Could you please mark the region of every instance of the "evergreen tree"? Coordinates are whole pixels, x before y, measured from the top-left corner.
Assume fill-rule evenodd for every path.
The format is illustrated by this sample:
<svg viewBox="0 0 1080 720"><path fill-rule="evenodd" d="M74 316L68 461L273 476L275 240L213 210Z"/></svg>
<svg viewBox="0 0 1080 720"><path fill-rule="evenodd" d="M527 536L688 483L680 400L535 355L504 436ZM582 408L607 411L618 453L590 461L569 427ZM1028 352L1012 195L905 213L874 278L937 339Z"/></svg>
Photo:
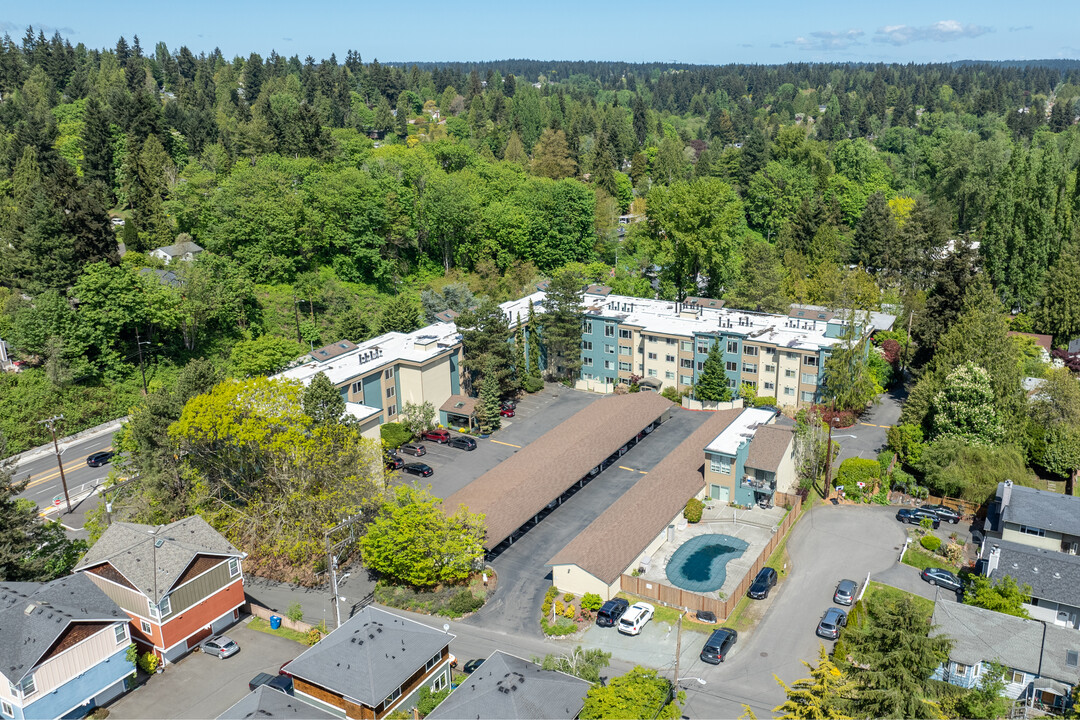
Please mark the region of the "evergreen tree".
<svg viewBox="0 0 1080 720"><path fill-rule="evenodd" d="M694 395L696 400L710 402L725 402L732 399L732 390L728 387L723 358L719 341L712 343L697 382L694 386Z"/></svg>
<svg viewBox="0 0 1080 720"><path fill-rule="evenodd" d="M501 308L489 298L485 298L474 308L467 309L455 320L462 337L463 344L461 367L467 374L468 385L474 393L480 390L484 376L490 373L494 375L499 397L508 397L517 391L519 381L515 374L515 369L509 324Z"/></svg>
<svg viewBox="0 0 1080 720"><path fill-rule="evenodd" d="M403 293L399 293L390 299L385 306L379 322L379 330L380 334L391 332L408 333L420 328L420 310L413 297Z"/></svg>
<svg viewBox="0 0 1080 720"><path fill-rule="evenodd" d="M571 379L577 377L581 364L582 303L584 279L572 269L564 269L554 274L549 285L545 300L545 313L543 317L543 333L548 359L548 373L555 377Z"/></svg>
<svg viewBox="0 0 1080 720"><path fill-rule="evenodd" d="M633 119L632 123L634 133L638 146L643 146L648 136L648 111L644 101L641 96L636 94L631 104Z"/></svg>
<svg viewBox="0 0 1080 720"><path fill-rule="evenodd" d="M538 378L542 375L540 346L541 342L540 335L541 329L537 321L533 304L529 304L527 336L528 349L527 372L528 376Z"/></svg>
<svg viewBox="0 0 1080 720"><path fill-rule="evenodd" d="M845 704L851 700L855 685L847 676L831 659L822 644L819 648L819 662L815 667L808 662L802 661L810 671L810 677L794 681L790 686L777 677L776 679L787 695L787 700L772 710L780 720L850 720L850 716L844 710Z"/></svg>
<svg viewBox="0 0 1080 720"><path fill-rule="evenodd" d="M82 136L83 166L84 179L89 183L98 183L102 191L111 193L113 168L113 152L108 120L105 110L95 96L87 99Z"/></svg>
<svg viewBox="0 0 1080 720"><path fill-rule="evenodd" d="M871 195L856 225L853 246L853 261L869 268L879 268L892 267L893 264L889 254L893 247L896 232L895 221L887 201L881 191Z"/></svg>
<svg viewBox="0 0 1080 720"><path fill-rule="evenodd" d="M397 98L396 118L396 131L399 137L403 139L408 136L408 119L411 107L408 93L402 91Z"/></svg>
<svg viewBox="0 0 1080 720"><path fill-rule="evenodd" d="M533 158L530 164L530 170L534 175L556 179L560 179L573 176L577 169L576 163L571 157L566 135L562 130L554 130L548 129L543 132L533 148Z"/></svg>
<svg viewBox="0 0 1080 720"><path fill-rule="evenodd" d="M341 422L345 412L345 401L340 392L323 372L319 372L312 379L310 384L304 390L301 397L303 412L319 425L328 425Z"/></svg>
<svg viewBox="0 0 1080 720"><path fill-rule="evenodd" d="M477 408L477 416L481 434L490 434L499 428L500 422L500 389L498 375L493 364L493 361L489 360L484 369L483 378L480 385L479 400Z"/></svg>
<svg viewBox="0 0 1080 720"><path fill-rule="evenodd" d="M1071 340L1080 336L1080 258L1080 246L1075 244L1065 249L1046 275L1045 292L1039 312L1040 328L1045 332L1052 335L1057 346L1065 346Z"/></svg>

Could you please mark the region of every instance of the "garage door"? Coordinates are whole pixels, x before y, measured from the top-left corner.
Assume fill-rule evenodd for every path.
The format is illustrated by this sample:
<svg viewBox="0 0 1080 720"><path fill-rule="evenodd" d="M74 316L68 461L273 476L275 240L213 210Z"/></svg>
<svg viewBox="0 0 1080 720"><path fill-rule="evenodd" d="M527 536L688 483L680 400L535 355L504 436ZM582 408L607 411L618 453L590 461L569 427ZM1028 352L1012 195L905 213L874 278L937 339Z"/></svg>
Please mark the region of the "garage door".
<svg viewBox="0 0 1080 720"><path fill-rule="evenodd" d="M710 487L710 496L713 500L717 500L725 503L729 502L730 488L723 486L712 484Z"/></svg>
<svg viewBox="0 0 1080 720"><path fill-rule="evenodd" d="M211 627L206 627L189 638L186 642L188 649L194 648L196 646L202 641L209 637L212 633Z"/></svg>

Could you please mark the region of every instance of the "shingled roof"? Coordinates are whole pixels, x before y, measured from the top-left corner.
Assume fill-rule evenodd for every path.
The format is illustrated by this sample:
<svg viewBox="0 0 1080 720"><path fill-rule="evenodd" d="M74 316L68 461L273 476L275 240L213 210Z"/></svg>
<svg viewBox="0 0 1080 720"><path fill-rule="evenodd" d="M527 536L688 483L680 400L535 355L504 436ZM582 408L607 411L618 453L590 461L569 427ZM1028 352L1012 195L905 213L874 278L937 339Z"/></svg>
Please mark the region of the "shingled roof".
<svg viewBox="0 0 1080 720"><path fill-rule="evenodd" d="M515 531L650 424L673 407L669 400L654 393L631 393L605 397L594 402L446 499L443 504L444 510L452 515L462 504L473 512L485 514L487 527L486 548L492 549Z"/></svg>
<svg viewBox="0 0 1080 720"><path fill-rule="evenodd" d="M261 720L289 719L302 720L332 720L339 717L265 685L260 685L217 718L220 720L246 720L250 718L257 718Z"/></svg>
<svg viewBox="0 0 1080 720"><path fill-rule="evenodd" d="M430 720L448 720L466 718L481 720L572 720L581 712L590 683L559 671L545 670L533 663L501 651L496 651L429 715Z"/></svg>
<svg viewBox="0 0 1080 720"><path fill-rule="evenodd" d="M1080 606L1080 557L1060 552L998 539L986 539L986 546L997 546L1000 550L998 565L989 577L996 582L1001 576L1010 576L1020 585L1027 584L1032 588L1031 597L1072 606Z"/></svg>
<svg viewBox="0 0 1080 720"><path fill-rule="evenodd" d="M776 472L781 462L791 446L794 436L793 428L787 426L773 425L765 425L757 428L751 441L745 466L766 471Z"/></svg>
<svg viewBox="0 0 1080 720"><path fill-rule="evenodd" d="M986 661L998 662L1007 667L1033 674L1039 674L1044 630L1043 623L955 602L939 601L935 605L932 621L931 637L944 635L954 640L949 659L967 665L974 665Z"/></svg>
<svg viewBox="0 0 1080 720"><path fill-rule="evenodd" d="M704 488L704 447L742 413L742 408L717 412L624 494L546 564L551 565L575 564L610 586L621 574L685 507L686 502Z"/></svg>
<svg viewBox="0 0 1080 720"><path fill-rule="evenodd" d="M377 706L452 641L456 636L375 607L367 606L330 634L288 664L288 672L295 677L317 685L350 700L373 708Z"/></svg>
<svg viewBox="0 0 1080 720"><path fill-rule="evenodd" d="M88 578L82 575L71 575L46 583L0 583L0 671L11 683L19 683L61 637L73 623L102 623L127 622L129 617Z"/></svg>
<svg viewBox="0 0 1080 720"><path fill-rule="evenodd" d="M240 556L244 555L200 517L192 516L167 525L158 527L132 523L116 522L111 525L84 557L75 571L84 571L107 562L140 592L156 603L160 602L197 555Z"/></svg>

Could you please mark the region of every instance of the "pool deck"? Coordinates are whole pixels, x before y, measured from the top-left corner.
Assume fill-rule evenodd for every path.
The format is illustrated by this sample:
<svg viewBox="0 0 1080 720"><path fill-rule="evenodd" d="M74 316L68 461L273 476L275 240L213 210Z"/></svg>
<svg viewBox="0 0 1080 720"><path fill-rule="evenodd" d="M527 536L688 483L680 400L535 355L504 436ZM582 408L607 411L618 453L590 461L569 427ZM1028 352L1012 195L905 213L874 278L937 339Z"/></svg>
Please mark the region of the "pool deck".
<svg viewBox="0 0 1080 720"><path fill-rule="evenodd" d="M676 525L674 542L665 541L653 555L648 569L644 575L646 579L672 585L666 574L667 562L678 548L690 538L705 534L727 535L741 539L750 545L742 555L729 561L726 566L726 578L719 592L726 598L735 590L773 535L773 530L782 520L787 511L781 506L768 509L738 510L715 503L711 507L707 506L699 523L691 524L680 518ZM700 593L707 597L720 597L716 591Z"/></svg>

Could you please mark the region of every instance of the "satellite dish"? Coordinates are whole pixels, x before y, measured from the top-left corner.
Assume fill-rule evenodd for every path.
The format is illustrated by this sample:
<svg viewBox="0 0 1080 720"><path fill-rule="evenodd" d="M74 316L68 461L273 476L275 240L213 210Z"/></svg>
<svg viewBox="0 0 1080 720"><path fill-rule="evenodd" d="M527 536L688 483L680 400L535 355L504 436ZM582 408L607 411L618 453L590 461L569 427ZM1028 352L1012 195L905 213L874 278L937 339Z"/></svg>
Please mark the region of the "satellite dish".
<svg viewBox="0 0 1080 720"><path fill-rule="evenodd" d="M451 626L447 623L444 623L443 627L444 633L447 633L449 631L450 627Z"/></svg>

